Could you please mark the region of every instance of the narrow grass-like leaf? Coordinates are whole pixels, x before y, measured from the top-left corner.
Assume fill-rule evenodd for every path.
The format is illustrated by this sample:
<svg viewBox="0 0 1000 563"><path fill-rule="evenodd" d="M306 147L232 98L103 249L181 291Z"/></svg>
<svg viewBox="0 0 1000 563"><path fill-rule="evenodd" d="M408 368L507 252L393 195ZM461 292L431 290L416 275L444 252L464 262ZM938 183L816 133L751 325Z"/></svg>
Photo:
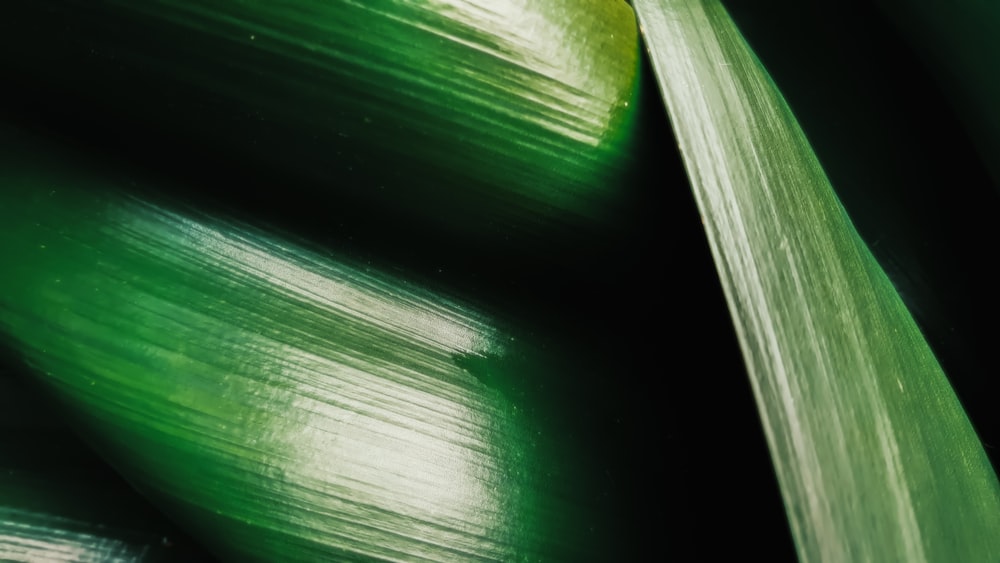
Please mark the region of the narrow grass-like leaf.
<svg viewBox="0 0 1000 563"><path fill-rule="evenodd" d="M983 449L940 367L898 295L854 229L788 107L721 4L715 1L638 0L634 4L690 177L741 344L801 561L994 561L1000 557L1000 487Z"/></svg>
<svg viewBox="0 0 1000 563"><path fill-rule="evenodd" d="M1000 467L995 444L1000 443L1000 418L993 399L994 345L1000 333L994 319L1000 316L1000 302L990 297L995 293L991 262L980 259L1000 245L1000 232L995 227L995 217L1000 208L1000 198L967 128L962 125L949 100L929 70L874 4L865 0L848 0L824 6L779 0L766 11L747 3L723 2L787 100L857 230L895 286L934 351L985 446L994 467Z"/></svg>
<svg viewBox="0 0 1000 563"><path fill-rule="evenodd" d="M573 446L573 436L558 433L560 414L530 398L530 389L562 376L518 336L475 309L372 269L311 251L279 237L191 211L181 211L117 190L105 177L67 159L35 153L14 136L0 168L0 258L8 265L0 282L0 328L11 347L80 422L80 429L125 477L223 557L230 560L579 560L601 553L617 517L590 501L594 471L605 481L604 469L591 467Z"/></svg>

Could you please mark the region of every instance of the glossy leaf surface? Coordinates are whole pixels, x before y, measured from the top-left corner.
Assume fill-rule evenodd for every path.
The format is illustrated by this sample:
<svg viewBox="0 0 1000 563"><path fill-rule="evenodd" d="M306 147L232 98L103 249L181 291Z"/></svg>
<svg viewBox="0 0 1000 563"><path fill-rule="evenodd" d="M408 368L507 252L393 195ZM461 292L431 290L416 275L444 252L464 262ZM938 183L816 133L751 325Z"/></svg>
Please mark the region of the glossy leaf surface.
<svg viewBox="0 0 1000 563"><path fill-rule="evenodd" d="M132 483L221 556L233 560L504 560L577 559L606 551L618 517L594 503L594 475L606 480L606 469L590 465L575 447L576 437L552 433L562 415L524 394L523 388L565 379L555 366L481 312L362 265L352 265L265 232L127 194L87 167L28 150L9 142L2 175L0 255L9 266L0 286L0 325L10 346L80 422L81 431Z"/></svg>

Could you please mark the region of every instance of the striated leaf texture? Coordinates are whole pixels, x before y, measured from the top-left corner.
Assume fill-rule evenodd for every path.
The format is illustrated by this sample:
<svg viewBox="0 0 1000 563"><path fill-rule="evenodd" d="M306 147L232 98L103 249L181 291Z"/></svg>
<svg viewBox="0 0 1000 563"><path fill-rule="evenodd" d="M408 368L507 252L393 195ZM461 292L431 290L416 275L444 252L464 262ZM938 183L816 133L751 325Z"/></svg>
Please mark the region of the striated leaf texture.
<svg viewBox="0 0 1000 563"><path fill-rule="evenodd" d="M189 536L182 532L136 492L73 433L67 422L40 391L27 383L26 375L11 358L0 357L0 470L0 561L141 561L145 562L168 561L206 562L214 560Z"/></svg>
<svg viewBox="0 0 1000 563"><path fill-rule="evenodd" d="M241 175L242 198L263 211L287 207L287 198L274 198L251 184L271 176L286 184L286 194L326 203L315 215L299 212L316 223L342 223L364 231L353 219L361 208L412 227L414 237L436 228L449 235L503 241L517 232L544 244L548 233L603 225L620 210L634 162L630 148L639 70L638 34L633 11L619 0L486 1L476 0L269 0L41 1L8 4L0 21L0 67L10 87L2 93L8 105L60 131L85 131L92 144L164 170L191 158Z"/></svg>
<svg viewBox="0 0 1000 563"><path fill-rule="evenodd" d="M801 561L995 561L1000 556L1000 487L981 445L932 352L893 287L855 231L790 110L721 4L717 1L637 0L634 6L682 152L744 354Z"/></svg>
<svg viewBox="0 0 1000 563"><path fill-rule="evenodd" d="M35 153L15 141L7 144L0 178L0 257L6 265L0 284L0 329L7 344L76 418L81 431L131 483L226 560L317 561L582 560L604 552L615 516L586 500L593 488L589 464L568 445L570 436L549 433L559 416L524 398L510 382L560 378L514 334L475 309L362 265L347 263L270 234L117 189L113 182L68 158Z"/></svg>

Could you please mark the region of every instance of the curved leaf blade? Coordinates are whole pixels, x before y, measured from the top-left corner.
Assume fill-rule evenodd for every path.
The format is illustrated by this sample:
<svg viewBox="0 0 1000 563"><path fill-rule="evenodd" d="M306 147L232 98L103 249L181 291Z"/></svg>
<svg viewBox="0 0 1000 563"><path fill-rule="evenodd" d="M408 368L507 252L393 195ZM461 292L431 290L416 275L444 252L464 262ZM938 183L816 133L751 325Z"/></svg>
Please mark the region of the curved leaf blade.
<svg viewBox="0 0 1000 563"><path fill-rule="evenodd" d="M977 437L924 338L885 275L855 231L787 105L719 1L638 0L634 4L695 193L744 354L799 554L802 561L985 561L1000 558L1000 486Z"/></svg>
<svg viewBox="0 0 1000 563"><path fill-rule="evenodd" d="M523 397L523 390L561 379L562 374L500 323L472 307L383 272L308 249L283 237L120 190L100 175L10 145L0 177L0 256L9 266L0 283L0 332L38 378L79 422L80 432L136 487L219 556L235 560L502 560L577 559L613 546L614 515L603 516L593 473L569 436L559 435L562 414L546 403Z"/></svg>

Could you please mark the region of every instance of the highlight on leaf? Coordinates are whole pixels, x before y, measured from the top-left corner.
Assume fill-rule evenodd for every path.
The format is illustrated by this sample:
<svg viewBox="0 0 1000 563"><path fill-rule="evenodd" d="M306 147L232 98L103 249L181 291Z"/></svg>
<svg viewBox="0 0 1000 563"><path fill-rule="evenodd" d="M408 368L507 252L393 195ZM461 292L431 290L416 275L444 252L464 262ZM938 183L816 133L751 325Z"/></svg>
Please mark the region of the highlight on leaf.
<svg viewBox="0 0 1000 563"><path fill-rule="evenodd" d="M138 193L127 193L82 168L57 173L57 160L37 154L8 160L0 178L1 257L10 265L0 284L0 329L43 385L72 413L84 435L131 483L219 555L236 560L395 559L417 560L577 558L603 548L600 529L584 541L573 536L593 511L576 498L590 469L549 449L546 425L509 391L508 381L529 380L551 368L476 309L370 268L339 260L247 226L165 206Z"/></svg>

